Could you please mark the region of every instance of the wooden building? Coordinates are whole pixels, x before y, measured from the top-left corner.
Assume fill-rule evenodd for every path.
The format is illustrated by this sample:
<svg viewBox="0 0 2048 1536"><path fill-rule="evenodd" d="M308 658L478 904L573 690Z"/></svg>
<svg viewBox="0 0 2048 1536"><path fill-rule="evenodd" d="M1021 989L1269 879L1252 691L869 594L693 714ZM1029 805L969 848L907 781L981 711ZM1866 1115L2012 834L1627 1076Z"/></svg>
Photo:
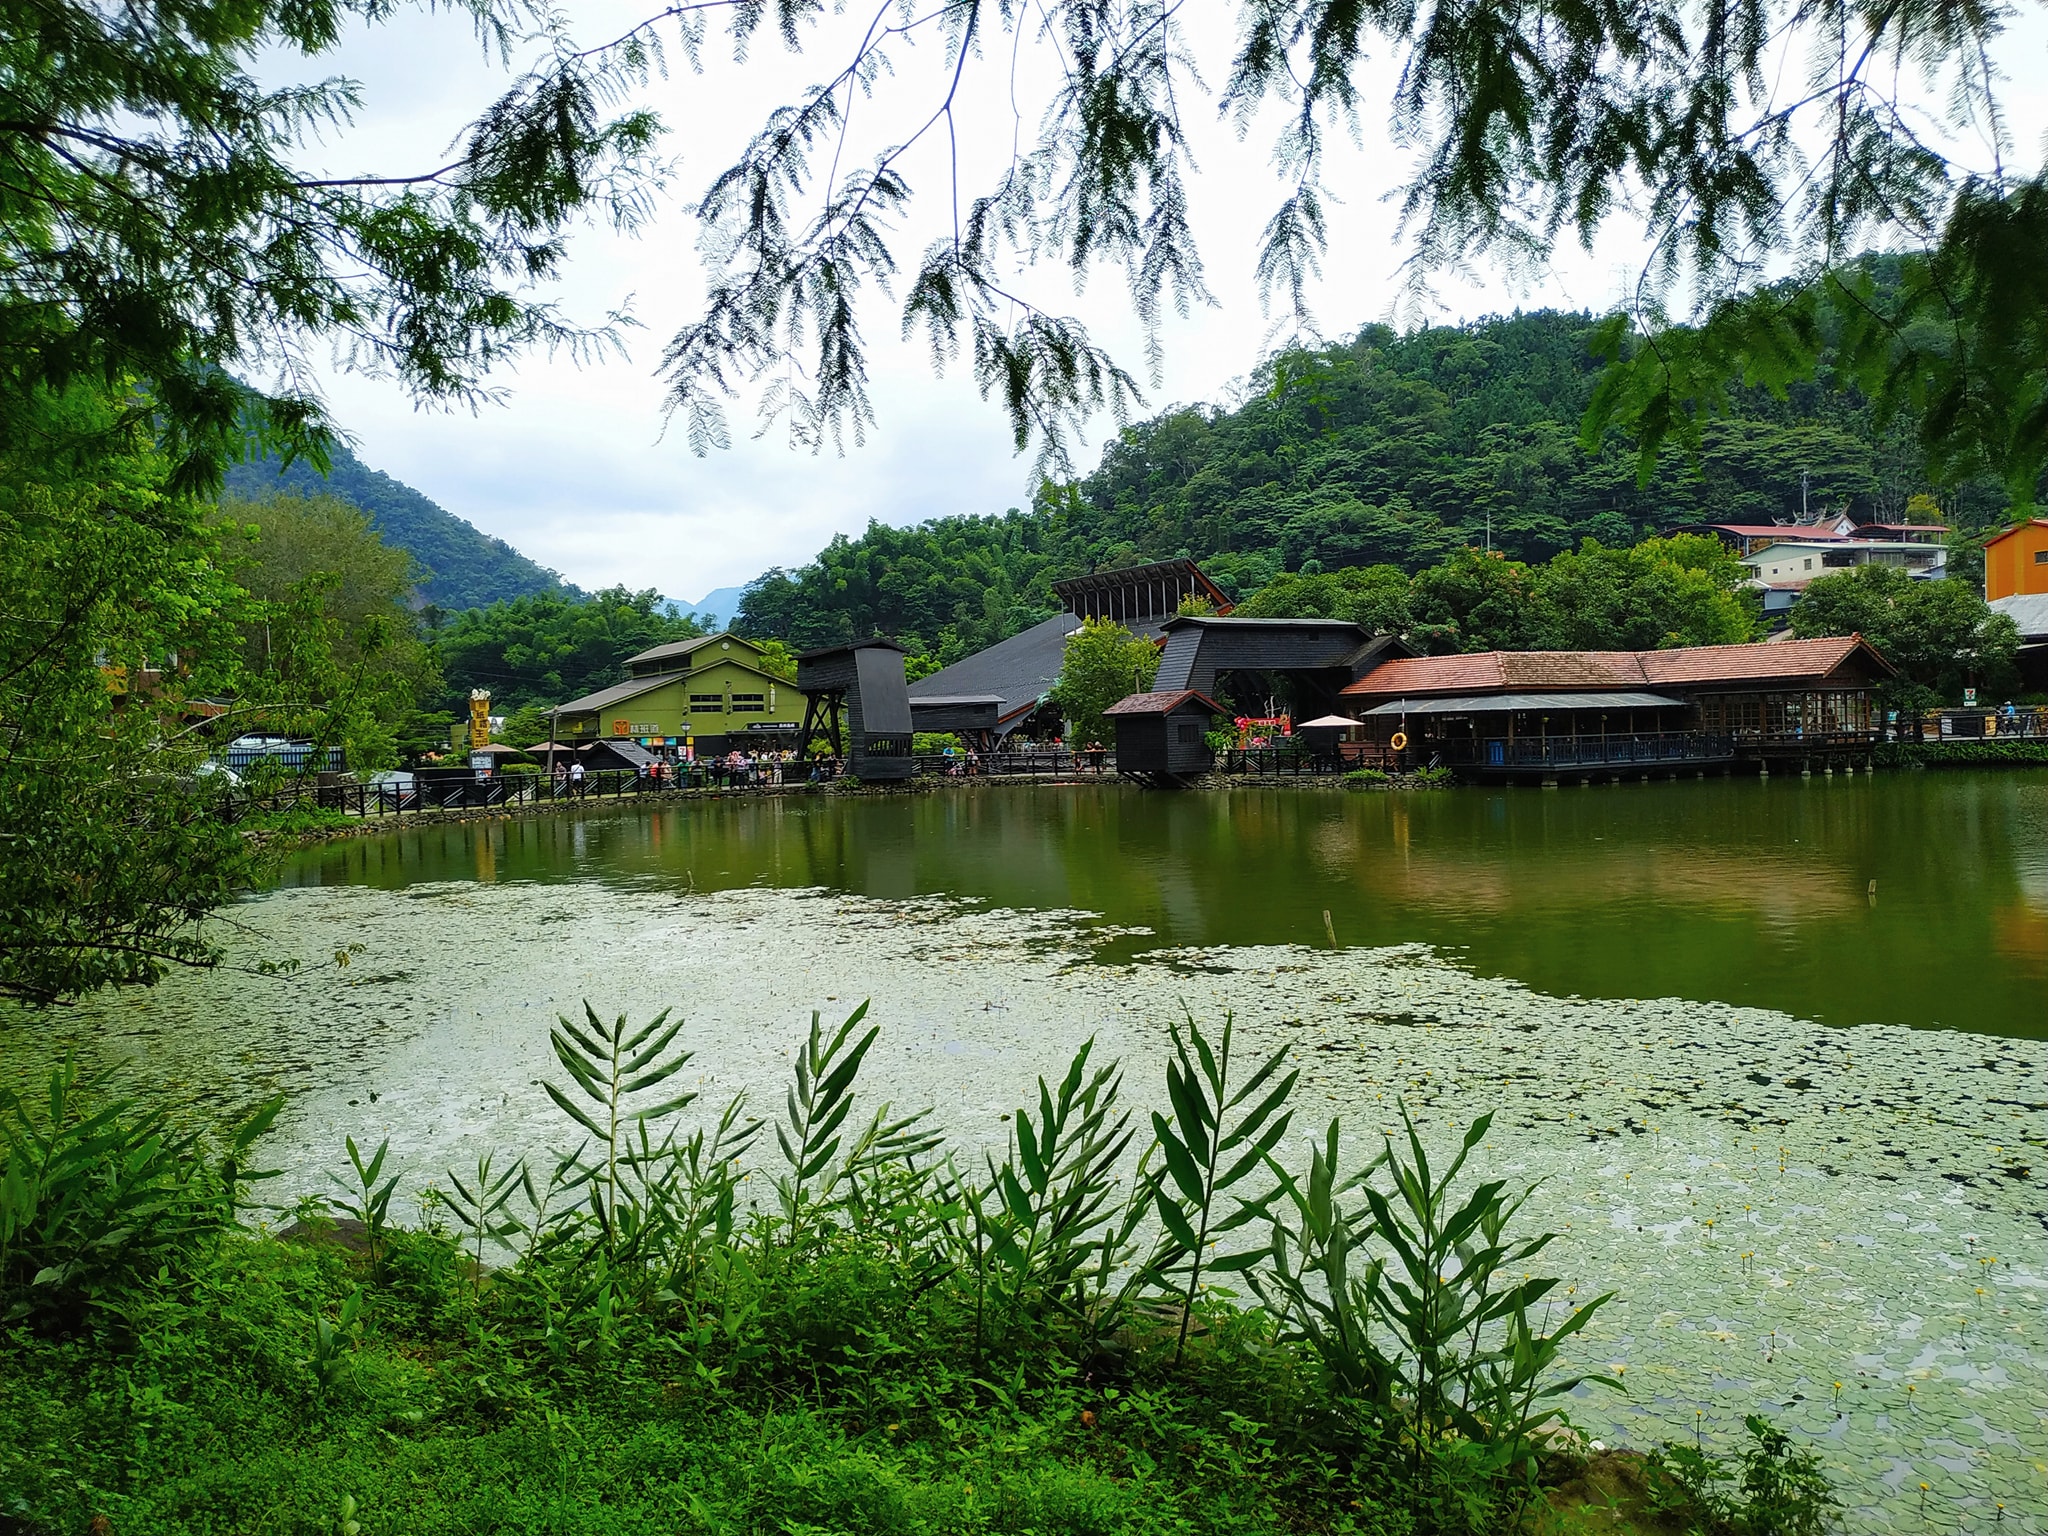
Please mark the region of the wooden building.
<svg viewBox="0 0 2048 1536"><path fill-rule="evenodd" d="M812 741L823 734L852 775L864 781L907 779L913 772L912 744L913 722L904 669L905 648L891 639L875 638L807 653L798 658L798 686L807 699L800 748L807 753Z"/></svg>
<svg viewBox="0 0 2048 1536"><path fill-rule="evenodd" d="M1189 559L1178 559L1091 573L1054 582L1051 587L1068 612L1078 618L1108 619L1129 626L1134 622L1162 620L1176 615L1185 601L1227 614L1232 606L1227 596Z"/></svg>
<svg viewBox="0 0 2048 1536"><path fill-rule="evenodd" d="M1412 648L1395 636L1372 635L1350 621L1318 619L1274 619L1181 616L1163 624L1164 647L1153 690L1160 692L1191 690L1213 697L1234 674L1285 682L1300 715L1332 713L1345 686L1383 660L1414 655Z"/></svg>
<svg viewBox="0 0 2048 1536"><path fill-rule="evenodd" d="M1213 717L1222 713L1220 706L1203 693L1189 689L1136 693L1109 707L1104 714L1114 722L1117 769L1121 775L1160 785L1181 785L1210 769L1214 759L1205 739Z"/></svg>
<svg viewBox="0 0 2048 1536"><path fill-rule="evenodd" d="M764 670L760 646L728 633L673 642L644 651L627 660L628 680L561 704L554 713L561 741L578 746L600 738L633 741L654 751L691 745L699 755L714 755L737 749L793 747L804 713L803 694L790 680Z"/></svg>
<svg viewBox="0 0 2048 1536"><path fill-rule="evenodd" d="M1861 760L1880 734L1872 691L1895 672L1860 636L1846 637L1635 652L1499 652L1387 660L1343 690L1344 701L1360 714L1365 755L1407 766L1436 762L1481 776L1553 776L1562 771L1729 766L1740 762Z"/></svg>
<svg viewBox="0 0 2048 1536"><path fill-rule="evenodd" d="M1228 613L1229 599L1191 560L1174 560L1094 572L1053 583L1064 610L908 686L919 731L954 731L988 746L1015 732L1059 727L1058 715L1046 702L1063 665L1066 643L1087 618L1113 620L1140 638L1159 641L1185 601ZM971 703L975 706L974 723L938 723L949 714ZM981 701L996 700L991 721Z"/></svg>
<svg viewBox="0 0 2048 1536"><path fill-rule="evenodd" d="M2019 595L2048 594L2048 519L2034 518L1989 537L1985 543L1985 597L1991 601Z"/></svg>

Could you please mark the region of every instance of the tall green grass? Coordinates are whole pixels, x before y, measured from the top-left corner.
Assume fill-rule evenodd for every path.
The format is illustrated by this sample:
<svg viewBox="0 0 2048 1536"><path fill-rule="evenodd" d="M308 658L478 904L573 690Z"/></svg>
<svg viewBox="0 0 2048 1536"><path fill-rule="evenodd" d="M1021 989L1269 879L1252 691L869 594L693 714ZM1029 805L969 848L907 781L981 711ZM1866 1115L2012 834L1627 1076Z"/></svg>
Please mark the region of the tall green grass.
<svg viewBox="0 0 2048 1536"><path fill-rule="evenodd" d="M917 1463L933 1476L999 1425L1040 1434L1086 1473L1201 1488L1227 1508L1219 1465L1296 1527L1456 1533L1517 1528L1573 1447L1560 1424L1570 1393L1620 1383L1569 1363L1569 1345L1609 1298L1558 1310L1555 1278L1532 1275L1551 1234L1519 1230L1529 1193L1465 1175L1489 1123L1475 1122L1440 1161L1412 1119L1368 1155L1349 1155L1338 1123L1290 1148L1295 1076L1282 1051L1246 1061L1229 1018L1212 1033L1190 1018L1172 1029L1161 1109L1127 1105L1123 1072L1086 1045L1010 1117L1003 1147L951 1146L926 1111L862 1102L859 1076L878 1035L863 1006L835 1028L814 1016L783 1101L761 1119L739 1097L710 1112L673 1083L690 1058L680 1020L561 1019L550 1035L560 1076L543 1086L565 1133L548 1151L492 1150L465 1171L399 1170L386 1143L365 1154L351 1137L331 1216L346 1220L355 1250L289 1287L249 1337L299 1336L261 1372L262 1413L312 1428L371 1413L390 1435L429 1422L554 1424L633 1381L660 1409L825 1413L852 1435L928 1447ZM90 1337L122 1373L118 1331L162 1339L226 1296L259 1296L257 1249L235 1226L249 1202L251 1149L280 1109L274 1101L215 1145L125 1101L91 1108L66 1067L42 1103L0 1099L0 1311L22 1348L63 1351ZM1804 1519L1825 1508L1825 1487L1790 1446L1775 1446L1731 1503L1712 1462L1679 1460L1663 1483L1703 1530L1727 1529L1772 1499ZM421 1359L442 1360L428 1405L389 1410L392 1380ZM424 1229L393 1223L394 1194L409 1181L423 1190ZM1819 1529L1789 1516L1754 1531Z"/></svg>

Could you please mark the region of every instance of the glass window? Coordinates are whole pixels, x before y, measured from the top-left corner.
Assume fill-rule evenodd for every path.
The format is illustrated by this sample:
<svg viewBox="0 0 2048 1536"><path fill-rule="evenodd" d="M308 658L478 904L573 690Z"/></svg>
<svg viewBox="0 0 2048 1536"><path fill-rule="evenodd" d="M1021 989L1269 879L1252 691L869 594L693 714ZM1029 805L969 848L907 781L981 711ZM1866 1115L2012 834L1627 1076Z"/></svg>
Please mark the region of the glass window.
<svg viewBox="0 0 2048 1536"><path fill-rule="evenodd" d="M758 693L734 693L731 697L731 711L735 713L766 713L765 695Z"/></svg>
<svg viewBox="0 0 2048 1536"><path fill-rule="evenodd" d="M724 703L723 696L718 694L693 694L689 697L693 713L723 713Z"/></svg>

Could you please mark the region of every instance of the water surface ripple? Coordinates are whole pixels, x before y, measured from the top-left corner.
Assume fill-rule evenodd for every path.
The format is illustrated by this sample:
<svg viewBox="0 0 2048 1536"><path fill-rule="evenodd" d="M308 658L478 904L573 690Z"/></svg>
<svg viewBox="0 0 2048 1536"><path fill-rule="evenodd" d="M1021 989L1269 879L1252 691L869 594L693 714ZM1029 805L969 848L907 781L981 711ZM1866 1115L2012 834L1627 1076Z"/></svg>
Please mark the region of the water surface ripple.
<svg viewBox="0 0 2048 1536"><path fill-rule="evenodd" d="M1729 1444L1755 1405L1817 1440L1851 1503L1850 1530L1919 1530L1922 1481L1940 1526L2048 1532L2048 1331L2042 1182L2048 1111L2036 933L2048 930L2048 873L2039 823L2048 780L1653 786L1540 795L1154 797L1091 789L872 802L723 804L612 819L449 828L333 847L301 859L285 887L238 907L237 958L296 953L307 963L285 978L222 969L48 1013L0 1013L0 1070L17 1081L68 1047L225 1111L276 1088L292 1094L273 1149L295 1189L318 1188L344 1133L390 1138L416 1190L489 1147L535 1151L557 1138L534 1080L552 1073L545 1024L586 997L605 1012L680 1008L707 1106L737 1091L772 1107L813 1007L831 1016L870 996L883 1031L867 1090L902 1107L930 1104L960 1142L1002 1141L1005 1112L1088 1036L1125 1061L1134 1100L1160 1099L1167 1023L1185 1007L1212 1021L1234 1010L1249 1049L1287 1044L1302 1073L1297 1140L1336 1114L1361 1155L1392 1125L1398 1097L1445 1143L1483 1111L1497 1116L1485 1167L1542 1185L1528 1218L1564 1234L1546 1257L1584 1295L1620 1293L1577 1347L1578 1363L1626 1366L1627 1398L1587 1393L1572 1412L1589 1432L1638 1444L1699 1434ZM1812 1007L1804 985L1831 974L1850 1003ZM1917 935L1911 915L1940 907L1939 935ZM1946 859L1922 846L1938 813ZM1346 948L1321 939L1324 907ZM1779 845L1818 836L1811 858Z"/></svg>

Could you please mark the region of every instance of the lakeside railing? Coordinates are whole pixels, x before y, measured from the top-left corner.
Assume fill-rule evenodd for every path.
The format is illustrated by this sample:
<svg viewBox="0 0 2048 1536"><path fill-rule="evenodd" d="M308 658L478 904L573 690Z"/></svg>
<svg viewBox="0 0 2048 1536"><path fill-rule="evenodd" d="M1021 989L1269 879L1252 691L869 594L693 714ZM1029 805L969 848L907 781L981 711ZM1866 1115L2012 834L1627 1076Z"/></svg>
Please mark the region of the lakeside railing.
<svg viewBox="0 0 2048 1536"><path fill-rule="evenodd" d="M1621 735L1583 735L1448 742L1431 747L1446 765L1484 770L1649 766L1727 761L1737 755L1733 736L1719 733L1669 732Z"/></svg>
<svg viewBox="0 0 2048 1536"><path fill-rule="evenodd" d="M840 759L822 758L803 763L766 761L737 766L717 761L663 765L659 773L631 770L593 770L577 781L542 773L496 771L480 778L472 773L417 774L408 782L317 782L309 778L227 791L219 802L222 819L236 824L258 814L279 814L301 809L335 812L354 817L379 817L557 803L785 789L829 783L846 776ZM1115 772L1114 753L1049 749L973 755L920 755L912 760L916 776L964 779L1025 776L1111 777Z"/></svg>
<svg viewBox="0 0 2048 1536"><path fill-rule="evenodd" d="M1886 727L1886 739L1909 742L2004 739L2035 740L2048 739L2048 707L2029 705L2024 706L1932 711L1924 714L1906 713Z"/></svg>

